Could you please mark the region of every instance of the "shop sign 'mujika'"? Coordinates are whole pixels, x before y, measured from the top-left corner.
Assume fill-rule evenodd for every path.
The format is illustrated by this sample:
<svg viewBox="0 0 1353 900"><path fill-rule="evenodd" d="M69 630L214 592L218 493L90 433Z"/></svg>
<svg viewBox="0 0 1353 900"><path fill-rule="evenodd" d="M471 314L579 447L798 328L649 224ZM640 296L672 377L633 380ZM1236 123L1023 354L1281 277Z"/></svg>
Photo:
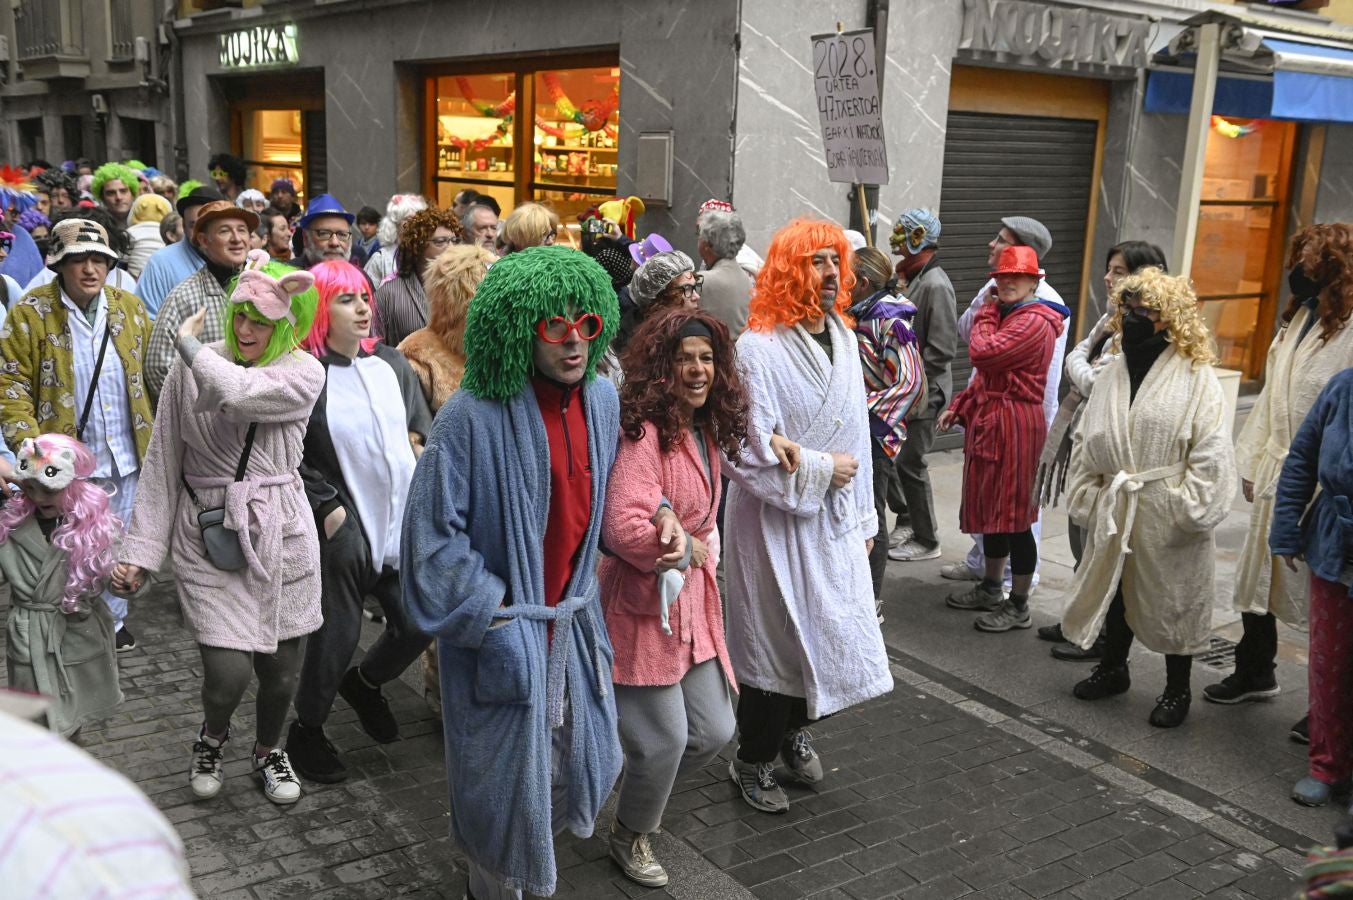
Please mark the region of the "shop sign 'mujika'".
<svg viewBox="0 0 1353 900"><path fill-rule="evenodd" d="M1146 20L1113 15L1081 7L1047 5L1027 0L963 0L964 16L959 48L976 57L1013 57L1025 63L1053 68L1132 71L1147 66L1149 25Z"/></svg>
<svg viewBox="0 0 1353 900"><path fill-rule="evenodd" d="M299 62L297 47L297 26L291 23L258 26L218 35L219 63L221 67L234 69L294 65Z"/></svg>

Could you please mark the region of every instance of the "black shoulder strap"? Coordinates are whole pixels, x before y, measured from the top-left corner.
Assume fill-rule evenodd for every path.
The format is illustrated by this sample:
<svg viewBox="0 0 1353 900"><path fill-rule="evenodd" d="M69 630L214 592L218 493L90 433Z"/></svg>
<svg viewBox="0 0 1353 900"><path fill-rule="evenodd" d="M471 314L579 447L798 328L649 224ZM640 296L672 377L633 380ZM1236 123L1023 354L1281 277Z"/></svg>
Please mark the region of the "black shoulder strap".
<svg viewBox="0 0 1353 900"><path fill-rule="evenodd" d="M250 424L245 440L243 451L235 473L235 481L239 482L243 480L252 449L255 438L257 426L256 422Z"/></svg>
<svg viewBox="0 0 1353 900"><path fill-rule="evenodd" d="M83 437L98 385L100 375L110 338L110 325L106 314L105 330L91 378L85 402L77 427L76 439L83 442Z"/></svg>
<svg viewBox="0 0 1353 900"><path fill-rule="evenodd" d="M243 480L256 435L257 423L250 423L243 449L235 474L234 480L238 482ZM181 475L181 481L192 503L200 509L203 508L201 503L185 476Z"/></svg>

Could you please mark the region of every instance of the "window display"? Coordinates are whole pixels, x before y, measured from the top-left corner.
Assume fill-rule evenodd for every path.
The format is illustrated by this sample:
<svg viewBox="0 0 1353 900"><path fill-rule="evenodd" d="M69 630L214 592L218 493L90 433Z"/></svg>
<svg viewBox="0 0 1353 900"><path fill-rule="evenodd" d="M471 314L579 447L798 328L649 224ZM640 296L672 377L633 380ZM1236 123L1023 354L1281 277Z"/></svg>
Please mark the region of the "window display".
<svg viewBox="0 0 1353 900"><path fill-rule="evenodd" d="M516 203L532 200L549 203L565 222L594 204L615 195L618 169L619 73L618 67L548 68L538 66L487 74L441 75L428 79L429 106L434 112L435 132L431 140L432 197L439 206L449 207L455 195L468 188L493 197L505 216ZM533 111L529 128L521 129L516 119L523 105Z"/></svg>
<svg viewBox="0 0 1353 900"><path fill-rule="evenodd" d="M1240 370L1247 379L1260 376L1268 342L1267 330L1275 320L1283 254L1284 213L1291 176L1291 159L1296 127L1288 122L1215 117L1209 137L1191 276L1217 343L1222 366Z"/></svg>

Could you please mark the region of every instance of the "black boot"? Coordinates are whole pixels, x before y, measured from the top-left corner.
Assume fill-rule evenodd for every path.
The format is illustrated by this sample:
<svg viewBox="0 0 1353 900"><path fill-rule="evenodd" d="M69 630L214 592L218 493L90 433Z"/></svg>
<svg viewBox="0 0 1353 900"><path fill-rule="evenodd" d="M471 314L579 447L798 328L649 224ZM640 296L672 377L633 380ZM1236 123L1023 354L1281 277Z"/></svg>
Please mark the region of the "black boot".
<svg viewBox="0 0 1353 900"><path fill-rule="evenodd" d="M1183 723L1187 716L1191 702L1191 693L1189 689L1174 688L1167 686L1162 696L1158 698L1157 704L1149 718L1149 723L1153 726L1160 728L1172 728L1177 727Z"/></svg>
<svg viewBox="0 0 1353 900"><path fill-rule="evenodd" d="M1079 682L1073 688L1073 695L1081 700L1095 701L1126 692L1130 687L1131 681L1127 665L1110 666L1103 663L1097 665L1090 677Z"/></svg>
<svg viewBox="0 0 1353 900"><path fill-rule="evenodd" d="M348 776L348 772L341 760L336 749L326 736L322 726L313 728L303 726L298 719L292 723L288 733L286 751L293 769L308 780L325 784L343 782Z"/></svg>

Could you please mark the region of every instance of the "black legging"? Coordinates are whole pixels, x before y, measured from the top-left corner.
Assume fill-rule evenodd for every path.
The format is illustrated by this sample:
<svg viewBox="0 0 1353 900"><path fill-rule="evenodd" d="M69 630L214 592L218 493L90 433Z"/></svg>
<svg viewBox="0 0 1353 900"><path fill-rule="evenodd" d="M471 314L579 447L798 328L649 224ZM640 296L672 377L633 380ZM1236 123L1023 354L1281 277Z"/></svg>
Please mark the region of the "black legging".
<svg viewBox="0 0 1353 900"><path fill-rule="evenodd" d="M202 697L206 727L209 733L219 735L226 733L231 719L254 675L258 677L256 696L256 739L259 746L272 747L277 745L295 689L297 674L302 663L300 637L279 642L275 654L268 654L199 645L203 667Z"/></svg>
<svg viewBox="0 0 1353 900"><path fill-rule="evenodd" d="M1106 620L1106 638L1102 662L1105 667L1126 666L1134 634L1126 619L1124 598L1120 584L1108 610ZM1167 687L1183 691L1189 690L1192 657L1187 655L1166 654Z"/></svg>
<svg viewBox="0 0 1353 900"><path fill-rule="evenodd" d="M983 546L986 559L999 559L1009 557L1011 572L1013 576L1031 575L1036 571L1038 562L1038 548L1030 527L1020 532L988 534L983 534Z"/></svg>

